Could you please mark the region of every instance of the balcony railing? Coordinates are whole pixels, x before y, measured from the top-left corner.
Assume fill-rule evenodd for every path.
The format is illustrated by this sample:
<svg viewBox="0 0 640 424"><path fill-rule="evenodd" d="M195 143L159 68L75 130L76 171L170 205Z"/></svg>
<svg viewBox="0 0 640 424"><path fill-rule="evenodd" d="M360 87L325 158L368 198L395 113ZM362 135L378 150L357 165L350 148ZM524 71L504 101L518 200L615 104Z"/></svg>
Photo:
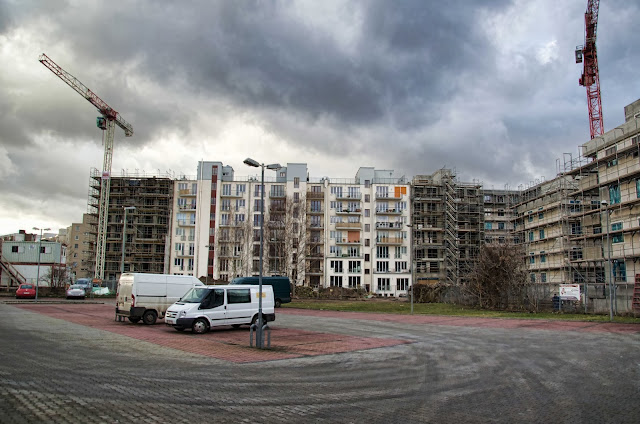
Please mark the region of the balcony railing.
<svg viewBox="0 0 640 424"><path fill-rule="evenodd" d="M336 223L336 228L354 228L361 229L362 227L362 223L360 222L340 222Z"/></svg>
<svg viewBox="0 0 640 424"><path fill-rule="evenodd" d="M376 242L380 244L402 244L404 241L404 239L399 237L378 237L377 239L376 237Z"/></svg>

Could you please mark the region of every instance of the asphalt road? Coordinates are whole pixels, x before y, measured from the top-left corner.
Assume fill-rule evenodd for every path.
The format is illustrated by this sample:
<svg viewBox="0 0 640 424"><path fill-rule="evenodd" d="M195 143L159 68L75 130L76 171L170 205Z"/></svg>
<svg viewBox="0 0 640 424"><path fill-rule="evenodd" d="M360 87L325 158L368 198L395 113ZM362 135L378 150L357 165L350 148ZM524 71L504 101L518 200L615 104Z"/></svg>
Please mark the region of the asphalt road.
<svg viewBox="0 0 640 424"><path fill-rule="evenodd" d="M0 423L44 422L53 423L243 423L421 423L531 423L550 422L573 423L640 423L640 331L615 332L592 327L584 331L556 325L513 325L512 321L496 320L492 326L465 319L431 321L407 316L405 321L372 314L339 314L297 311L279 313L274 328L324 332L357 337L401 339L409 343L370 349L286 359L239 363L159 345L150 341L63 320L12 305L0 303ZM201 337L221 338L224 333L212 332ZM173 332L184 341L197 337Z"/></svg>

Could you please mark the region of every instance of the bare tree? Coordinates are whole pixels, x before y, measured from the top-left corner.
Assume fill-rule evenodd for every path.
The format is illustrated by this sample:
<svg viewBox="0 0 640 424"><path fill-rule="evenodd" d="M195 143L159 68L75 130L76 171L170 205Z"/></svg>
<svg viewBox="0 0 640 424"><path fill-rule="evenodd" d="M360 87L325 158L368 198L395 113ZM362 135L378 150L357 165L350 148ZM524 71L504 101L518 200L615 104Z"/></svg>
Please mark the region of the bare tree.
<svg viewBox="0 0 640 424"><path fill-rule="evenodd" d="M46 281L51 288L60 288L65 287L68 282L70 281L68 268L65 266L58 266L54 265L47 268L43 275L40 278L41 281Z"/></svg>
<svg viewBox="0 0 640 424"><path fill-rule="evenodd" d="M472 303L483 308L498 309L529 309L532 304L529 294L531 284L528 278L528 273L523 259L524 255L522 246L518 246L511 244L488 244L481 247L478 257L470 274L468 282L465 284L467 293L471 296Z"/></svg>

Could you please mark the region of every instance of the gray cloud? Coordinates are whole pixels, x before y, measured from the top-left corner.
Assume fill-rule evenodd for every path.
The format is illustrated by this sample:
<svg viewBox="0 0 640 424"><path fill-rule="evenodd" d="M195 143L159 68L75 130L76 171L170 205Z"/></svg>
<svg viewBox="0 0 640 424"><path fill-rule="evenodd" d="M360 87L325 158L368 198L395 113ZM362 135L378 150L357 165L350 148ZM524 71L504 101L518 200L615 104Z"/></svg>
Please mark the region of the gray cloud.
<svg viewBox="0 0 640 424"><path fill-rule="evenodd" d="M149 0L77 4L66 1L27 1L12 3L0 0L0 36L7 47L0 79L5 87L0 103L0 176L13 187L0 195L1 205L29 204L26 192L62 204L85 205L76 209L77 221L85 210L89 167L101 167L101 133L95 127L96 110L36 61L42 51L83 82L132 123L136 134L129 140L117 129L116 143L132 152L125 158L119 149L114 153L114 167L135 167L150 163L156 170L185 166L188 174L199 159L230 161L232 155L254 154L253 149L239 150L245 137L262 137L269 141L269 153L283 158L295 150L294 162L308 162L311 174L352 177L360 165L395 169L408 176L430 173L443 166L457 169L459 177L514 187L541 176L552 178L563 152L573 152L588 139L586 95L577 82L580 71L573 61L573 48L582 42L584 5L549 2L519 6L509 1L391 2L380 0L333 2L262 1L193 1L174 4ZM622 121L622 107L639 96L628 88L639 65L632 41L633 23L640 18L639 6L620 1L602 3L598 45L606 129ZM34 74L22 76L12 69L13 59L21 59ZM66 156L83 163L61 166ZM335 163L352 164L352 168L335 169ZM158 152L159 146L171 145L172 151ZM91 160L76 159L90 151ZM151 162L159 157L167 163Z"/></svg>

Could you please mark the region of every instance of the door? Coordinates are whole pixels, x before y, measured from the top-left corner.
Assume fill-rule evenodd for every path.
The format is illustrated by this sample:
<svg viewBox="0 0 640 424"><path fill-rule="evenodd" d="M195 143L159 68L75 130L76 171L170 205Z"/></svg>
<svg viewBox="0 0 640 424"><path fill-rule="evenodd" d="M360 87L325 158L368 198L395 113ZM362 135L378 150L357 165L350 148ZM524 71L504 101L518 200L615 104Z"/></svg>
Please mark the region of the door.
<svg viewBox="0 0 640 424"><path fill-rule="evenodd" d="M231 289L231 288L227 290L227 318L229 324L249 324L252 318L257 312L256 303L251 300L251 288L245 288Z"/></svg>
<svg viewBox="0 0 640 424"><path fill-rule="evenodd" d="M211 327L227 324L227 319L225 299L225 289L213 289L202 302L200 308L202 313L208 318Z"/></svg>

